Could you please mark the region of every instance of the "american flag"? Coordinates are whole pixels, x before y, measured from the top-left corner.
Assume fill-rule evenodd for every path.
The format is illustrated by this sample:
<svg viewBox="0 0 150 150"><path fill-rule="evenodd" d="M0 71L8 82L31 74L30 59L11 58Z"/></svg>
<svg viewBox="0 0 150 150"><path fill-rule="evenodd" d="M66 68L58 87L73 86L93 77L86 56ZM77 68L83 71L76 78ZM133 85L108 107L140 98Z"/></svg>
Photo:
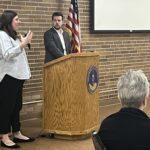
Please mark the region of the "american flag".
<svg viewBox="0 0 150 150"><path fill-rule="evenodd" d="M69 9L68 22L66 25L67 30L69 33L71 37L71 49L72 53L79 53L81 52L80 37L80 33L79 20L79 16L78 7L77 0L71 0L71 4Z"/></svg>

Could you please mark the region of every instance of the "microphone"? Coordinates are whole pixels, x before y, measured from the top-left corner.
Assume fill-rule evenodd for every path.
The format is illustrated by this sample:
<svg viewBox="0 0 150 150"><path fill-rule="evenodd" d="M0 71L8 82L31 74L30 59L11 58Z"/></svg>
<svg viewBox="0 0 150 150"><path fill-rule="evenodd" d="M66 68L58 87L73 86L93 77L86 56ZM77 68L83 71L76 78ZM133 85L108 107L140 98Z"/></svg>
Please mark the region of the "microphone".
<svg viewBox="0 0 150 150"><path fill-rule="evenodd" d="M27 45L29 50L30 50L31 46L31 44L29 42ZM28 32L24 34L24 37L26 37L26 36Z"/></svg>
<svg viewBox="0 0 150 150"><path fill-rule="evenodd" d="M31 46L31 44L29 42L27 45L29 50L30 50Z"/></svg>

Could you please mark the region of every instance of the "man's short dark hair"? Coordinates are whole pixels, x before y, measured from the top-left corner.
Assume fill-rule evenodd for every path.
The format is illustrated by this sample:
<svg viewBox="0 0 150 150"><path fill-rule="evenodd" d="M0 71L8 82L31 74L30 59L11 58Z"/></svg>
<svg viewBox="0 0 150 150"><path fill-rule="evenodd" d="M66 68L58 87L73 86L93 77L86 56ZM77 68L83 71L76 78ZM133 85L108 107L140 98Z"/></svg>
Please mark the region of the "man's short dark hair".
<svg viewBox="0 0 150 150"><path fill-rule="evenodd" d="M60 12L54 12L52 16L52 21L54 17L57 16L61 16L63 21L63 17L64 18L62 13Z"/></svg>

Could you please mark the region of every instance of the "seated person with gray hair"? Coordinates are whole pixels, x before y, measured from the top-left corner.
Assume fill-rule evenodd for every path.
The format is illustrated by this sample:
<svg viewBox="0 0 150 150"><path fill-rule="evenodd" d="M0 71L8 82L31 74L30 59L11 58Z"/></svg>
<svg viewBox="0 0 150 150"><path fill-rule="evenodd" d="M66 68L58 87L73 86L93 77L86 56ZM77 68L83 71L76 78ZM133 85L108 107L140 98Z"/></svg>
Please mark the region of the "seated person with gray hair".
<svg viewBox="0 0 150 150"><path fill-rule="evenodd" d="M97 133L100 138L108 150L150 150L150 119L143 110L147 105L147 103L149 95L149 83L147 78L144 73L140 70L137 71L129 70L126 74L121 76L119 79L117 86L118 92L118 96L122 105L122 108L117 112L107 117L101 124L101 126L99 132Z"/></svg>

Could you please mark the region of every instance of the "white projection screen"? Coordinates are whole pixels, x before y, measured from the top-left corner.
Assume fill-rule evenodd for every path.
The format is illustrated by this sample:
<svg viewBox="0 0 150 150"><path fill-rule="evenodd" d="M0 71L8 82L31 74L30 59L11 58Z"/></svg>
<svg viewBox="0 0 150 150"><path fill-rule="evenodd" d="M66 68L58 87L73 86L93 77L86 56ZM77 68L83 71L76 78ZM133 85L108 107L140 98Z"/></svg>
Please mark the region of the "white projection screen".
<svg viewBox="0 0 150 150"><path fill-rule="evenodd" d="M108 32L149 32L150 30L150 0L92 0L93 2L93 14L92 19L93 17L93 23L92 25L93 31Z"/></svg>

